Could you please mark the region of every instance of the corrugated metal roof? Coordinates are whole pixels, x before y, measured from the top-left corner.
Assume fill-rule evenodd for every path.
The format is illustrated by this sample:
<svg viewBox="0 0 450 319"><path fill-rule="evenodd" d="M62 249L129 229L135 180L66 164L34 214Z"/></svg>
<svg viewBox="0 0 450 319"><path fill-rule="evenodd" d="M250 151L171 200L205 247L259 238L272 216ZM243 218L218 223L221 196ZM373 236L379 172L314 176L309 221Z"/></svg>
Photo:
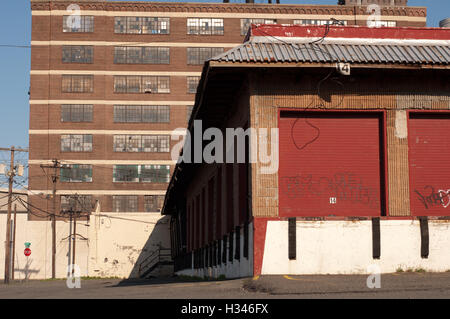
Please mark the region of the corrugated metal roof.
<svg viewBox="0 0 450 319"><path fill-rule="evenodd" d="M433 44L416 45L380 44L361 44L323 43L319 44L303 43L273 42L252 42L250 41L236 47L224 53L210 59L210 61L235 62L256 62L279 63L299 62L314 63L333 63L337 62L352 63L383 64L383 63L406 64L450 64L450 50L449 46Z"/></svg>

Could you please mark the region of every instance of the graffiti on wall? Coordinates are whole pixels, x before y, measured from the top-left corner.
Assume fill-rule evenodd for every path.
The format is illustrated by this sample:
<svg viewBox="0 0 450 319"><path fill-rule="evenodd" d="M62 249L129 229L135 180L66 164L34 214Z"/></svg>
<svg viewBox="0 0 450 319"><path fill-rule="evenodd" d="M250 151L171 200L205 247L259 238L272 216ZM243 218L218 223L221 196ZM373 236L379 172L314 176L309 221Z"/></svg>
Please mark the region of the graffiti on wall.
<svg viewBox="0 0 450 319"><path fill-rule="evenodd" d="M282 192L290 198L295 198L299 199L307 196L320 197L320 196L335 197L338 201L345 201L353 203L357 203L365 205L371 208L379 208L379 203L378 192L371 188L364 185L364 183L359 175L349 172L342 172L334 174L332 177L320 176L315 176L311 174L303 174L292 176L287 176L281 177L281 186Z"/></svg>
<svg viewBox="0 0 450 319"><path fill-rule="evenodd" d="M430 185L427 185L420 191L416 189L415 192L417 194L418 198L424 206L426 210L427 209L437 206L441 206L445 208L450 207L450 189L445 190L439 189L436 191L434 187Z"/></svg>

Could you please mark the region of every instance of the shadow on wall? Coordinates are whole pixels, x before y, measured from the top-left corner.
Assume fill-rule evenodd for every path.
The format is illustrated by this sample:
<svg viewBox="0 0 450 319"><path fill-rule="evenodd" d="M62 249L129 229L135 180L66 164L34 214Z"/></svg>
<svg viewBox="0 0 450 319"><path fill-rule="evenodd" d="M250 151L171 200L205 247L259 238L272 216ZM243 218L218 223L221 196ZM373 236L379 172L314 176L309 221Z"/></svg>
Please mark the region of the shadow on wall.
<svg viewBox="0 0 450 319"><path fill-rule="evenodd" d="M27 261L23 268L16 268L14 269L15 275L15 279L22 280L27 280L29 279L31 274L35 274L39 273L39 270L35 269L31 269L31 264L33 263L33 259L27 259ZM19 276L16 275L20 274L19 275ZM18 262L17 260L16 263Z"/></svg>
<svg viewBox="0 0 450 319"><path fill-rule="evenodd" d="M163 274L168 275L172 275L169 273L159 271L161 267L171 263L170 238L170 216L163 216L156 224L137 259L128 277L129 279L136 278L140 278L142 275L151 270L151 275Z"/></svg>

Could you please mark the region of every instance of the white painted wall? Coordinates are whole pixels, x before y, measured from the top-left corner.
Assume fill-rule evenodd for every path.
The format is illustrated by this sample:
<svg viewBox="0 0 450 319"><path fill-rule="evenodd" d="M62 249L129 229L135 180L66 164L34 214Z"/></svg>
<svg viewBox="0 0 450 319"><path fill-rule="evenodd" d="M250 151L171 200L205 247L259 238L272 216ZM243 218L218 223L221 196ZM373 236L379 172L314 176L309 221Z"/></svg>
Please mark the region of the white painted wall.
<svg viewBox="0 0 450 319"><path fill-rule="evenodd" d="M224 275L227 278L236 278L253 276L253 223L249 223L249 254L248 258L243 257L244 245L244 232L242 227L240 231L240 259L239 261L233 258L232 262L228 261L229 251L227 242L227 263L213 267L206 267L202 269L185 269L175 273L178 275L192 276L206 278L217 278ZM236 244L236 237L234 233L233 240L234 248ZM220 245L223 245L223 240L220 240Z"/></svg>
<svg viewBox="0 0 450 319"><path fill-rule="evenodd" d="M100 215L93 213L89 222L81 221L77 222L77 233L83 237L77 237L76 250L76 264L80 267L81 276L102 277L117 277L122 278L135 277L137 273L137 266L146 256L160 245L166 248L170 248L170 239L168 217L163 217L158 213L99 213ZM28 221L27 214L23 212L17 215L15 267L15 279L42 279L51 278L52 272L52 257L51 253L52 241L51 221ZM57 221L56 228L57 241L56 252L56 278L65 278L68 264L68 249L69 221ZM4 244L7 214L1 213L0 218L0 269L0 278L4 278L4 266L5 248ZM32 255L28 257L24 256L25 242L31 242Z"/></svg>
<svg viewBox="0 0 450 319"><path fill-rule="evenodd" d="M450 221L429 221L430 247L428 259L422 259L420 253L421 248L420 229L420 224L418 220L382 220L380 224L381 240L381 258L377 260L372 259L372 228L371 221L297 221L296 225L297 237L297 259L293 260L288 260L288 221L268 221L263 261L262 274L369 274L367 267L374 264L379 266L382 273L393 273L400 267L404 270L421 268L427 271L433 272L446 271L450 269Z"/></svg>

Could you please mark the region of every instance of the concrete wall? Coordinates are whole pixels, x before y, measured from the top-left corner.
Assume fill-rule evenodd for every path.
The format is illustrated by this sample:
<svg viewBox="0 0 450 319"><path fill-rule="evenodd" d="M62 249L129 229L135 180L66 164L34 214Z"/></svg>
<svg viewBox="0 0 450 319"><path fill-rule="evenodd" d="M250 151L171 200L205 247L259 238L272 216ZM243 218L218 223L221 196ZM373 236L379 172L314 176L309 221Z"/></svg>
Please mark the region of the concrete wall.
<svg viewBox="0 0 450 319"><path fill-rule="evenodd" d="M228 261L229 251L227 247L227 263L213 267L207 267L200 269L185 269L175 273L178 275L192 276L206 278L217 278L224 275L227 278L236 278L253 276L253 223L249 223L249 253L248 258L243 257L244 245L244 232L242 227L240 233L240 260L233 259L232 263ZM233 248L236 244L236 236L234 233L233 240ZM220 245L223 245L223 240L219 240Z"/></svg>
<svg viewBox="0 0 450 319"><path fill-rule="evenodd" d="M371 221L297 221L296 226L297 237L296 242L296 260L288 260L288 221L268 221L265 242L264 255L261 274L365 274L370 272L367 268L371 265L378 265L383 273L390 273L395 272L400 268L404 271L408 269L422 269L432 272L440 272L450 270L450 221L429 221L430 246L429 251L429 257L425 259L421 258L421 248L420 225L418 220L382 220L380 224L381 240L381 258L375 261L372 257L372 228Z"/></svg>
<svg viewBox="0 0 450 319"><path fill-rule="evenodd" d="M164 248L170 248L170 240L168 228L168 217L163 217L159 214L107 213L98 215L91 215L90 222L82 221L77 222L77 232L76 255L75 263L80 267L81 276L102 277L116 277L125 278L137 276L139 263L160 245ZM19 213L17 217L15 264L15 279L42 279L51 278L52 272L52 257L51 253L52 241L52 230L50 221L28 221L26 213ZM56 272L56 278L65 278L68 264L68 248L69 222L57 221ZM6 214L0 214L0 234L2 243L4 242L6 225ZM4 266L5 246L0 245L0 278L4 277ZM29 257L24 256L25 242L30 242L32 252Z"/></svg>

